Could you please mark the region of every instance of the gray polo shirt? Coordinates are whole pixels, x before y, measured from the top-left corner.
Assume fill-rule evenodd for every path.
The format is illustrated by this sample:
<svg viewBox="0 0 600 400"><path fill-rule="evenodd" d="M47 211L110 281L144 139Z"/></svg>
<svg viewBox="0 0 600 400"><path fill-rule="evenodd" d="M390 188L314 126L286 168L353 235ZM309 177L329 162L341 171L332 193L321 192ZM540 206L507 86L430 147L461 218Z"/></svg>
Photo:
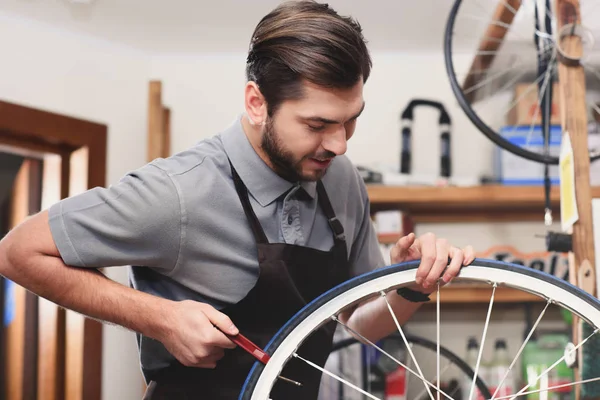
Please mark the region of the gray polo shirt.
<svg viewBox="0 0 600 400"><path fill-rule="evenodd" d="M246 137L239 117L222 132L166 159L158 159L126 175L117 183L107 188L96 188L54 204L49 210L50 229L65 265L81 267L131 266L130 279L132 286L139 290L174 300L191 299L208 303L219 309L242 299L255 284L258 271L255 241L231 178L230 160L248 189L252 206L270 242L282 242L329 250L333 244L333 236L322 209L318 206L315 182L292 183L279 177L257 155ZM333 161L322 181L338 218L344 227L352 273L357 274L385 265L370 218L368 197L363 181L347 157L341 155ZM144 338L140 345L143 368L155 368L165 363L165 350Z"/></svg>

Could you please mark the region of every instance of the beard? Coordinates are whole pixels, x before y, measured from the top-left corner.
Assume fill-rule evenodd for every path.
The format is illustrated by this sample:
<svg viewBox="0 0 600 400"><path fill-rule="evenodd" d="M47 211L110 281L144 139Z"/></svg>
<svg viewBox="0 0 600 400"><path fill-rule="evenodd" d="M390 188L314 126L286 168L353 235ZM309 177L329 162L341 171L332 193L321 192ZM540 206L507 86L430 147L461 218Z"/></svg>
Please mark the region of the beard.
<svg viewBox="0 0 600 400"><path fill-rule="evenodd" d="M281 139L275 130L272 118L268 118L265 125L261 143L261 147L271 162L276 173L288 181L316 181L322 178L326 174L326 169L311 175L303 174L302 167L302 161L311 158L323 159L336 157L334 153L327 151L322 154L308 155L298 159L294 155L290 150L286 149Z"/></svg>

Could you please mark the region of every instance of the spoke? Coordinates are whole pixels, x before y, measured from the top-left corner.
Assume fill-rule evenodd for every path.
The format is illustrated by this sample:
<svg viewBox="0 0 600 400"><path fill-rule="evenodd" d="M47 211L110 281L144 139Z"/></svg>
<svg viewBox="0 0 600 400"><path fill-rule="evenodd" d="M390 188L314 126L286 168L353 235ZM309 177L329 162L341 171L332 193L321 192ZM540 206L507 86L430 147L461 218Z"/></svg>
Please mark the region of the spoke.
<svg viewBox="0 0 600 400"><path fill-rule="evenodd" d="M344 359L342 351L338 351L337 370L337 375L342 378L346 380L356 382L357 377L353 376L349 373L346 373L344 369ZM335 381L329 380L324 379L322 382L323 388L330 393L335 393L340 389L344 390L342 385L337 384L337 387ZM344 391L340 391L337 393L341 396ZM367 391L370 392L370 388L367 388ZM321 390L318 392L321 393Z"/></svg>
<svg viewBox="0 0 600 400"><path fill-rule="evenodd" d="M587 383L600 380L600 377L595 377L597 378L592 378L576 382L573 382L559 385L553 386L547 388L528 391L521 393L522 395L526 395L530 394L539 393L556 389L573 386L575 385ZM510 396L505 396L496 398L496 400L500 400L509 399L514 395L508 395Z"/></svg>
<svg viewBox="0 0 600 400"><path fill-rule="evenodd" d="M479 55L495 55L501 52L506 53L513 55L514 52L522 52L523 48L513 48L515 49L495 50L478 50L474 52L468 54ZM543 55L555 49L555 45L553 42L549 42L547 46L539 50L536 49L536 54Z"/></svg>
<svg viewBox="0 0 600 400"><path fill-rule="evenodd" d="M509 132L506 134L509 136L513 134L515 130L519 128L520 125L517 123L511 127ZM526 93L523 94L523 95L518 98L515 102L515 104L511 106L512 107L508 109L505 114L509 112L513 107L515 107ZM532 124L530 126L530 130L528 134L527 140L527 144L529 142L532 130L532 126L534 125L532 120ZM533 87L537 87L537 83L538 83L540 79L539 78L532 84L530 85ZM537 118L538 110L536 109L533 119ZM533 89L530 88L525 91L528 92ZM539 97L538 99L538 106L539 104ZM541 75L540 78L542 77Z"/></svg>
<svg viewBox="0 0 600 400"><path fill-rule="evenodd" d="M558 360L553 364L536 377L534 381L525 386L517 393L511 396L509 396L511 400L513 400L518 396L522 395L530 386L536 383L539 379L548 374L548 372L561 362L562 362L567 354L565 354ZM569 355L575 351L580 347L596 333L598 332L598 328L591 333L591 334L575 347L569 351Z"/></svg>
<svg viewBox="0 0 600 400"><path fill-rule="evenodd" d="M470 15L465 15L462 17L469 19L480 21L493 25L499 26L503 28L508 31L510 30L511 24L508 24L501 21L495 20L488 21L488 20L481 17ZM524 40L528 39L519 34L514 30L510 31L516 34L515 35Z"/></svg>
<svg viewBox="0 0 600 400"><path fill-rule="evenodd" d="M348 326L342 322L336 317L332 316L331 318L335 321L341 325L351 333L370 345L395 362L400 366L406 369L406 371L415 376L425 384L431 387L435 388L435 386L428 381L423 377L406 365L387 352L367 338L358 332ZM450 400L455 400L445 393L445 392L441 391L441 394ZM406 346L410 348L412 346Z"/></svg>
<svg viewBox="0 0 600 400"><path fill-rule="evenodd" d="M548 300L545 307L541 312L536 321L532 327L524 341L507 370L499 385L497 387L491 399L492 400L500 400L496 396L503 385L508 376L524 349L526 345L529 341L534 332L541 321L547 309L552 301Z"/></svg>
<svg viewBox="0 0 600 400"><path fill-rule="evenodd" d="M599 107L594 103L592 103L592 107L600 116L600 107Z"/></svg>
<svg viewBox="0 0 600 400"><path fill-rule="evenodd" d="M486 336L487 338L487 329L488 329L493 305L494 301L494 298L497 286L497 283L494 283L487 314L483 332L482 335L481 343L479 351L475 369L472 382L471 384L470 393L467 399L469 400L473 399L474 389L475 391L476 377L478 376L480 364L483 352Z"/></svg>
<svg viewBox="0 0 600 400"><path fill-rule="evenodd" d="M324 373L339 381L352 388L374 400L381 400L380 398L376 397L351 383L336 375L305 359L298 355L299 354L294 353L293 356L303 361L312 367L317 369L323 373Z"/></svg>
<svg viewBox="0 0 600 400"><path fill-rule="evenodd" d="M512 15L516 15L517 11L509 4L504 0L501 0L505 7L506 8L514 14Z"/></svg>
<svg viewBox="0 0 600 400"><path fill-rule="evenodd" d="M436 312L437 318L436 316L437 334L437 351L436 349L437 357L437 380L436 378L437 384L437 400L440 400L440 382L441 378L440 365L440 285L438 280L436 300Z"/></svg>
<svg viewBox="0 0 600 400"><path fill-rule="evenodd" d="M426 381L418 363L410 347L402 329L390 304L386 296L385 292L381 291L380 293L387 305L388 309L403 340L412 359L415 364L415 367L419 373L419 375L424 382ZM426 384L426 388L431 399L434 400L433 394Z"/></svg>
<svg viewBox="0 0 600 400"><path fill-rule="evenodd" d="M589 69L599 80L600 78L600 72L594 67L586 63L582 63L582 65L583 67Z"/></svg>
<svg viewBox="0 0 600 400"><path fill-rule="evenodd" d="M441 371L437 376L432 379L432 380L436 380L437 379L439 381L443 375L443 374L454 364L450 361ZM426 392L426 390L424 388L420 393L413 398L418 399L420 399ZM449 396L452 396L453 393L455 393L456 389L454 392L450 393Z"/></svg>
<svg viewBox="0 0 600 400"><path fill-rule="evenodd" d="M520 96L518 96L516 100L512 102L509 108L505 111L503 115L505 115L509 113L521 100L522 99L534 88L536 87L540 80L544 78L545 74L540 74L540 76L531 84L529 88L524 91Z"/></svg>
<svg viewBox="0 0 600 400"><path fill-rule="evenodd" d="M490 76L476 84L467 89L466 88L463 92L465 95L473 91L478 89L497 78L513 70L518 67L525 66L525 64L516 64L508 68L500 71Z"/></svg>
<svg viewBox="0 0 600 400"><path fill-rule="evenodd" d="M489 36L483 36L479 39L484 40L485 40L489 42L502 43L503 39L498 38ZM461 39L473 39L473 34L469 35L457 34L453 32L452 36Z"/></svg>
<svg viewBox="0 0 600 400"><path fill-rule="evenodd" d="M510 29L511 25L501 21L495 20L488 21L488 20L482 17L481 17L468 14L462 16L465 18L484 22L488 22L490 24L502 27L506 29L506 30Z"/></svg>

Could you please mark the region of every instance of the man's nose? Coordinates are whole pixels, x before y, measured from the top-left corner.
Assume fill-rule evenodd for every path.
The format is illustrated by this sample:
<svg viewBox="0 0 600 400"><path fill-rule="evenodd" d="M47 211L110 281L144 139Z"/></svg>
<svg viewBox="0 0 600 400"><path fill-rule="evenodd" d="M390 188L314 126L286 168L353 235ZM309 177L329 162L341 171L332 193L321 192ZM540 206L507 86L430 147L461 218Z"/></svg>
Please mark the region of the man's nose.
<svg viewBox="0 0 600 400"><path fill-rule="evenodd" d="M346 152L347 148L347 141L345 127L341 127L334 132L332 132L325 137L322 144L323 148L328 151L333 153L337 156L342 155Z"/></svg>

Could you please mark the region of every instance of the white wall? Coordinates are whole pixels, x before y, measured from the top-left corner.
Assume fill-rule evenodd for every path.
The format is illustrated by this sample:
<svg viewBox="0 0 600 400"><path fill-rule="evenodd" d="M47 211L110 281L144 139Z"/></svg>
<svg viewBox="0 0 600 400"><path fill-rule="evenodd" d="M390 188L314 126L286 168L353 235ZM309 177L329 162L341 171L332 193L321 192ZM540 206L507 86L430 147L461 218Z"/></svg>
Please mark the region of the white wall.
<svg viewBox="0 0 600 400"><path fill-rule="evenodd" d="M0 99L102 123L108 125L108 184L115 182L123 173L144 164L146 151L146 116L148 61L144 54L108 43L72 35L0 13L0 52L2 56L0 80ZM103 399L136 399L140 397L142 387L134 335L120 328L104 325L103 354ZM126 269L110 270L109 275L123 283L127 282Z"/></svg>

